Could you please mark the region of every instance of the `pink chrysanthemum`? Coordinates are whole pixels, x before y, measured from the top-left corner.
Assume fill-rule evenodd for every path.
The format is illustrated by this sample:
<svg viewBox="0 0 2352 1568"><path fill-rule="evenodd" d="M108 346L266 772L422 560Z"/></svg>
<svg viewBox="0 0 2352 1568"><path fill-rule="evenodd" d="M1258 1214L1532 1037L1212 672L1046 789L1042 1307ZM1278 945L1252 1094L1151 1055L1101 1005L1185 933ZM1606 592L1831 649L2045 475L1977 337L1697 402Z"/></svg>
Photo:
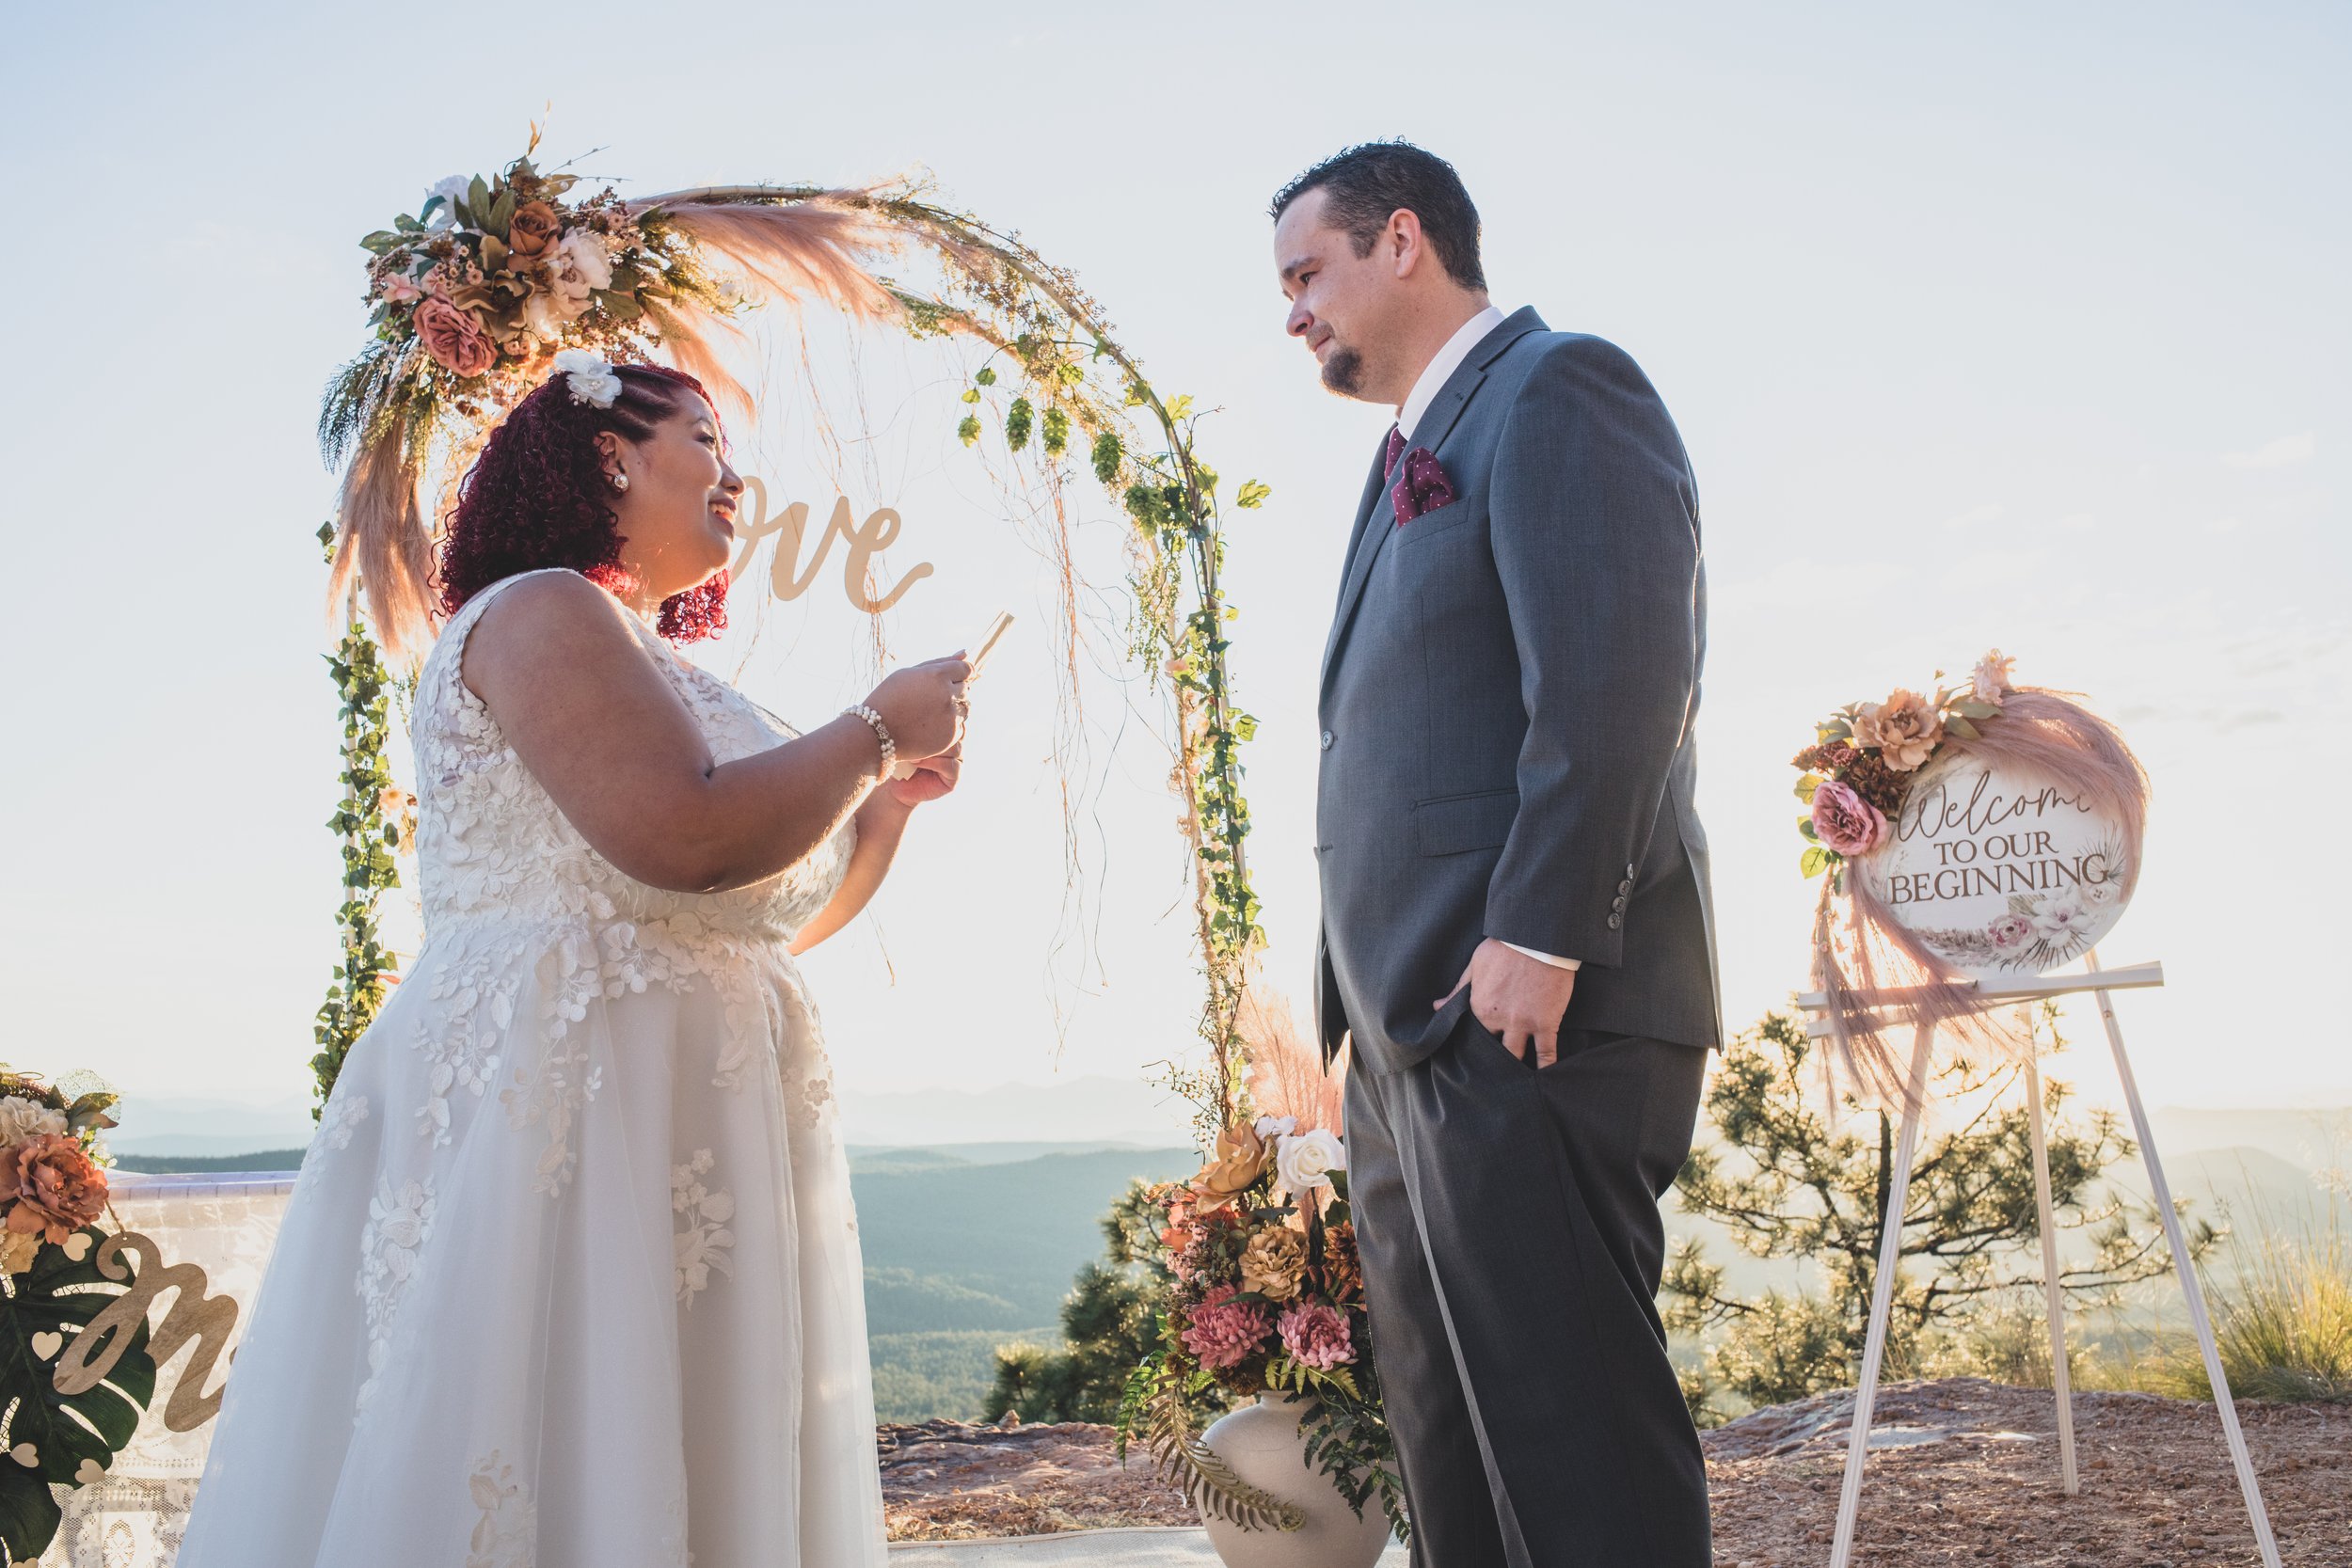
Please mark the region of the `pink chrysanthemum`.
<svg viewBox="0 0 2352 1568"><path fill-rule="evenodd" d="M1354 1359L1352 1338L1346 1315L1333 1307L1318 1303L1300 1302L1284 1310L1278 1326L1282 1342L1300 1365L1327 1372Z"/></svg>
<svg viewBox="0 0 2352 1568"><path fill-rule="evenodd" d="M1239 1292L1236 1286L1220 1285L1208 1291L1202 1302L1189 1312L1190 1323L1180 1336L1184 1346L1205 1369L1219 1370L1234 1366L1257 1349L1270 1329L1265 1310L1257 1303L1232 1300Z"/></svg>

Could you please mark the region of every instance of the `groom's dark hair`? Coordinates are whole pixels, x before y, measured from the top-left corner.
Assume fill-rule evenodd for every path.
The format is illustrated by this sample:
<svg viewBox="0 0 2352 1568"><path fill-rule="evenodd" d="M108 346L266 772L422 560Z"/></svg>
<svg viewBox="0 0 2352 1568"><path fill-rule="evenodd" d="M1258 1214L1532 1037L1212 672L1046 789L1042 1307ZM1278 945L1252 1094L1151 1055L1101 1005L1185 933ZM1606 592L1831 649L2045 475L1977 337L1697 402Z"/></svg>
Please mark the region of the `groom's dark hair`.
<svg viewBox="0 0 2352 1568"><path fill-rule="evenodd" d="M1351 146L1297 175L1274 196L1269 215L1277 221L1292 203L1313 189L1326 191L1326 223L1346 233L1358 257L1368 255L1391 216L1401 208L1413 211L1446 273L1463 288L1484 290L1486 286L1479 253L1480 222L1476 208L1454 167L1445 160L1410 143L1396 140Z"/></svg>

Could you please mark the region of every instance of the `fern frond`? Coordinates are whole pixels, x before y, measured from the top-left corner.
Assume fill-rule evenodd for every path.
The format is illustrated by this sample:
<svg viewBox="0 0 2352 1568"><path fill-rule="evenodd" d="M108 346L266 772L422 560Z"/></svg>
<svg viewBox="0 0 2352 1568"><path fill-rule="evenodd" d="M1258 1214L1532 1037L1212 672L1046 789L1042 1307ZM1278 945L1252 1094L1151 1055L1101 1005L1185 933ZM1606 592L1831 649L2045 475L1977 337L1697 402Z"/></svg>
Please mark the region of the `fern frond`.
<svg viewBox="0 0 2352 1568"><path fill-rule="evenodd" d="M1152 1396L1147 1414L1146 1437L1158 1472L1205 1515L1221 1518L1249 1529L1297 1530L1307 1522L1300 1508L1243 1481L1200 1437L1194 1428L1176 1380L1163 1377Z"/></svg>

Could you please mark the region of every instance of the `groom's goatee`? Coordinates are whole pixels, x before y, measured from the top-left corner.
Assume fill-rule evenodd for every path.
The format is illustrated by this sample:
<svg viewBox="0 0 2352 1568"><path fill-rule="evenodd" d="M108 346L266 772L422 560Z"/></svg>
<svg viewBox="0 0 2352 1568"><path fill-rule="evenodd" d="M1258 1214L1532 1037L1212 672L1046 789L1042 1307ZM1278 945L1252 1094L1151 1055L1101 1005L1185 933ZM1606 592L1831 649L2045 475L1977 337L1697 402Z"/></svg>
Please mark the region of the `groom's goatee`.
<svg viewBox="0 0 2352 1568"><path fill-rule="evenodd" d="M1359 391L1362 381L1363 361L1360 353L1353 348L1342 347L1334 350L1321 367L1321 379L1327 388L1336 393L1352 396Z"/></svg>

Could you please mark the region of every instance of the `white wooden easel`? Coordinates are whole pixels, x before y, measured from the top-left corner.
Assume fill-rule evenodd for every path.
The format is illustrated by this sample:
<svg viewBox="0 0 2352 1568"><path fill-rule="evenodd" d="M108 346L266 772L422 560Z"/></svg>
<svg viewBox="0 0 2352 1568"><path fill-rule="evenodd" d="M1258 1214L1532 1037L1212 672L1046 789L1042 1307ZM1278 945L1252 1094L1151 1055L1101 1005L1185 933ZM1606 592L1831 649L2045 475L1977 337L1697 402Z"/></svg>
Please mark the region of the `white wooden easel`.
<svg viewBox="0 0 2352 1568"><path fill-rule="evenodd" d="M2014 984L1980 981L1975 989L1990 1005L2031 1002L2064 994L2094 991L2223 1427L2225 1438L2265 1568L2282 1567L2228 1384L2201 1290L2108 994L2113 990L2159 987L2165 982L2158 962L2104 971L2094 950L2086 956L2087 974L2041 977ZM1861 1483L1900 1250L1908 1185L1913 1167L1934 1030L1923 1025L1915 1034L1908 1081L1910 1102L1902 1117L1851 1431L1830 1568L1849 1568L1858 1514ZM2079 1492L2063 1311L2040 1080L2036 1064L2028 1060L2026 1076L2056 1396L2063 1489L2070 1496ZM1808 1035L1819 1040L1831 1035L1825 993L1812 992L1797 998L1809 1014Z"/></svg>

